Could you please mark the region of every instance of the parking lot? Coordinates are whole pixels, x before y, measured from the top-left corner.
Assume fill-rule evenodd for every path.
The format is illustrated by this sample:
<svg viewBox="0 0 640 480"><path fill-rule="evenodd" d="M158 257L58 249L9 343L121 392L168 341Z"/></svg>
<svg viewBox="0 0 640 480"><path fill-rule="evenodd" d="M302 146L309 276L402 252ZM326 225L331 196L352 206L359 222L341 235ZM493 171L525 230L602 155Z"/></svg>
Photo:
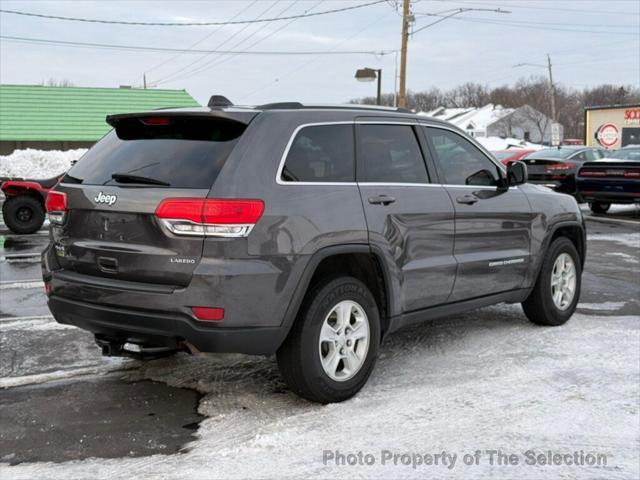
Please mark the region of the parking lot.
<svg viewBox="0 0 640 480"><path fill-rule="evenodd" d="M307 403L286 390L273 359L236 355L178 356L144 363L128 359L102 358L89 333L55 323L49 314L40 276L39 253L47 241L46 230L30 236L11 235L3 225L0 231L0 454L2 478L112 478L272 478L317 477L560 478L639 478L640 469L640 229L638 209L626 207L588 222L588 252L578 313L564 327L544 328L529 324L518 305L500 305L408 328L389 337L382 347L376 371L362 392L346 403L323 406ZM526 463L526 453L602 455L606 463L589 466L588 461L547 465ZM500 464L491 450L519 457L518 463ZM426 464L427 454L448 454L446 464ZM373 461L340 462L340 454ZM462 458L479 451L478 461L469 465Z"/></svg>

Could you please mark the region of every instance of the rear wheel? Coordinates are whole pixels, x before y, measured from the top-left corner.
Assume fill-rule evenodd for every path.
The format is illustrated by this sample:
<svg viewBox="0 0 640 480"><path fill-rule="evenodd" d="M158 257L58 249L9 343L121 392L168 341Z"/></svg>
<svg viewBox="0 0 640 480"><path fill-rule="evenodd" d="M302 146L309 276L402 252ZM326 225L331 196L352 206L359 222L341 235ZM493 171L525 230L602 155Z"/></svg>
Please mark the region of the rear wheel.
<svg viewBox="0 0 640 480"><path fill-rule="evenodd" d="M44 221L45 215L44 207L41 201L37 198L27 195L21 195L7 198L4 203L2 208L3 218L5 223L10 230L18 234L28 234L33 233L40 229Z"/></svg>
<svg viewBox="0 0 640 480"><path fill-rule="evenodd" d="M319 284L310 292L288 337L277 353L278 364L283 377L293 391L306 399L322 403L340 402L353 396L364 386L375 365L380 339L380 319L375 299L363 283L353 277L340 277Z"/></svg>
<svg viewBox="0 0 640 480"><path fill-rule="evenodd" d="M605 214L609 209L611 205L610 203L598 202L594 202L590 203L590 208L592 212L599 214Z"/></svg>
<svg viewBox="0 0 640 480"><path fill-rule="evenodd" d="M531 322L541 325L550 326L558 326L566 323L575 311L579 299L581 284L581 262L577 251L573 243L565 237L558 237L550 246L546 254L539 276L532 292L522 305L526 315Z"/></svg>

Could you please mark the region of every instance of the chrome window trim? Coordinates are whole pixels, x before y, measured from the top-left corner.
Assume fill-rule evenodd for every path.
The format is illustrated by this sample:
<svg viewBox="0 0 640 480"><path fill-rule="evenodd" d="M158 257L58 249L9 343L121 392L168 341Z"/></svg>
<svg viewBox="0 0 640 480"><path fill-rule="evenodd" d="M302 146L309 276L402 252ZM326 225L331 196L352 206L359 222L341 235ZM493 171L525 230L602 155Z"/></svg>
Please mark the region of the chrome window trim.
<svg viewBox="0 0 640 480"><path fill-rule="evenodd" d="M276 174L276 182L278 185L293 186L305 185L344 186L357 186L356 182L293 182L285 181L281 178L287 156L298 133L304 128L318 126L343 125L354 125L355 121L330 121L326 122L308 123L299 125L295 128L288 141L280 161ZM354 163L355 161L355 153L354 155Z"/></svg>
<svg viewBox="0 0 640 480"><path fill-rule="evenodd" d="M468 138L462 135L456 129L441 125L434 125L420 120L408 121L405 119L397 119L400 121L395 121L395 119L382 119L378 120L358 120L315 122L302 124L298 125L291 134L280 160L276 174L276 184L284 186L398 186L423 187L448 187L497 190L498 186L484 186L431 183L375 182L288 182L281 179L282 174L287 156L298 133L304 128L316 126L339 125L377 124L388 125L407 125L441 129L449 131L464 138L477 148L484 156L504 173L507 174L504 166L491 158L491 155L487 153L486 149L472 138ZM508 189L516 189L519 187L515 186Z"/></svg>

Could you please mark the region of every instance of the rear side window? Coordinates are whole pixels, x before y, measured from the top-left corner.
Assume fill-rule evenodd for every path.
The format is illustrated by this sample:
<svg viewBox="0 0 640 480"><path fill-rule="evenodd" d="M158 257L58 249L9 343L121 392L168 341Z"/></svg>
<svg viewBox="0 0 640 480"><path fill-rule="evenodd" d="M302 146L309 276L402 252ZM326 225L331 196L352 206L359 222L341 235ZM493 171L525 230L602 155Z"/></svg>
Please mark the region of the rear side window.
<svg viewBox="0 0 640 480"><path fill-rule="evenodd" d="M353 182L355 177L353 126L349 124L339 124L335 125L320 125L304 127L296 135L288 151L281 174L281 180L287 182Z"/></svg>
<svg viewBox="0 0 640 480"><path fill-rule="evenodd" d="M358 181L363 182L398 183L429 183L425 162L414 130L410 125L371 125L363 124L358 126L358 154L359 162Z"/></svg>
<svg viewBox="0 0 640 480"><path fill-rule="evenodd" d="M89 150L69 171L63 182L93 185L121 185L111 177L116 173L151 178L174 188L209 189L247 126L238 122L224 121L209 118L191 117L170 117L131 118L120 120L114 129ZM126 186L135 186L135 182L129 182Z"/></svg>

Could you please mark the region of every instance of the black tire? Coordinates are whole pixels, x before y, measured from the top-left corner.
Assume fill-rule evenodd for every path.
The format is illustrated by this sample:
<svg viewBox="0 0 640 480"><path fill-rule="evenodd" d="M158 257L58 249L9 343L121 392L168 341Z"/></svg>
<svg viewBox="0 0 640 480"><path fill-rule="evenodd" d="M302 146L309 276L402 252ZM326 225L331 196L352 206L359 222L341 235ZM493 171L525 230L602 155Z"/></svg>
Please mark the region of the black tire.
<svg viewBox="0 0 640 480"><path fill-rule="evenodd" d="M4 222L11 231L17 234L30 234L36 232L42 227L45 217L45 210L42 201L33 196L27 195L21 195L10 197L6 199L3 205L2 210Z"/></svg>
<svg viewBox="0 0 640 480"><path fill-rule="evenodd" d="M374 298L366 286L360 281L352 277L345 276L320 282L309 292L289 335L277 353L277 360L281 374L293 392L306 399L324 404L343 401L353 396L364 386L374 367L380 342L380 322L378 309ZM361 366L351 378L343 381L336 381L327 374L322 365L320 355L320 332L325 319L336 305L345 300L356 302L365 312L369 325L369 346Z"/></svg>
<svg viewBox="0 0 640 480"><path fill-rule="evenodd" d="M536 283L528 298L522 304L523 310L529 320L535 324L547 326L559 326L567 322L574 312L580 297L582 265L577 251L573 243L567 237L559 237L552 242L547 251ZM573 261L575 267L576 283L574 296L568 307L563 310L556 306L552 297L551 276L556 259L563 253L568 254Z"/></svg>
<svg viewBox="0 0 640 480"><path fill-rule="evenodd" d="M593 213L601 214L605 214L609 209L611 205L610 203L598 202L594 202L590 203L590 208Z"/></svg>

